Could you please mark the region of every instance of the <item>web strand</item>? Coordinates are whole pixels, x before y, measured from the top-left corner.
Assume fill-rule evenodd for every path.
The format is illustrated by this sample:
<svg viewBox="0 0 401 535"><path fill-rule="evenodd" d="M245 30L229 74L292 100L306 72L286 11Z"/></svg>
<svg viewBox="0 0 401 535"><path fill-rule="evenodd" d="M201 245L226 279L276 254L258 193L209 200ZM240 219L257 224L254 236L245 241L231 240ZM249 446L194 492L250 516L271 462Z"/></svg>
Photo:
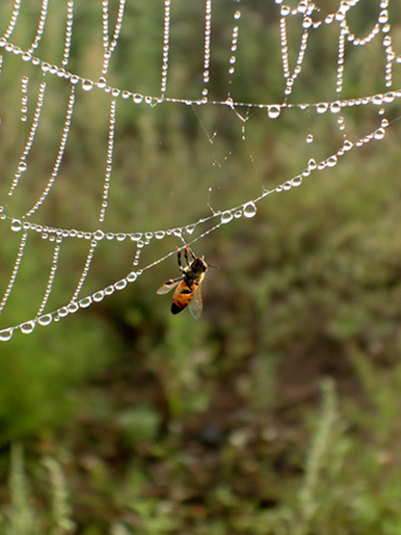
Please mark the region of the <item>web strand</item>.
<svg viewBox="0 0 401 535"><path fill-rule="evenodd" d="M45 200L49 194L58 174L63 157L70 129L75 100L75 87L72 85L67 107L67 111L61 140L55 163L49 180L42 194L32 207L22 218L28 217L35 213Z"/></svg>
<svg viewBox="0 0 401 535"><path fill-rule="evenodd" d="M27 51L28 54L32 54L35 49L37 49L41 40L43 35L47 17L48 8L48 4L49 0L42 0L42 5L39 18L36 34L33 41L31 45Z"/></svg>

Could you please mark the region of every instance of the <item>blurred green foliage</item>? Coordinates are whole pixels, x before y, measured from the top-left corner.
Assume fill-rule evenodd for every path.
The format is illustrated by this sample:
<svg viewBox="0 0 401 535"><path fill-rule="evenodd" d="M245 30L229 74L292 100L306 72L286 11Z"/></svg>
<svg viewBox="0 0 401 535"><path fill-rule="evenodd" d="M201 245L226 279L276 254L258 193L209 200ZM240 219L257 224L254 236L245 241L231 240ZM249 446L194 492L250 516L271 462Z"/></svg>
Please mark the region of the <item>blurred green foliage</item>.
<svg viewBox="0 0 401 535"><path fill-rule="evenodd" d="M28 337L16 337L2 347L0 391L0 418L1 424L0 441L3 445L16 440L24 440L30 437L53 437L54 433L63 428L73 414L82 407L82 400L75 388L80 389L85 382L114 361L117 357L121 342L113 332L112 328L100 317L88 316L80 319L78 328L72 326L72 322L68 321L46 328L38 329ZM68 338L72 337L71 328L73 329L73 342L67 343Z"/></svg>
<svg viewBox="0 0 401 535"><path fill-rule="evenodd" d="M394 121L384 140L347 153L336 167L307 177L300 188L265 198L254 219L235 221L193 245L196 253L220 268L209 272L204 285L205 310L202 320L196 323L189 314L169 315L170 297L155 295L160 283L179 274L175 258L144 272L134 285L83 312L26 336L18 334L1 347L0 370L1 518L5 534L25 535L29 533L136 534L192 533L202 535L397 534L400 530L400 332L401 272L399 123ZM118 100L113 169L105 231L126 232L174 228L209 214L208 203L219 211L255 197L302 171L309 158L323 159L337 150L343 139L335 116L285 109L277 121L267 121L265 110L243 111L244 123L228 107L162 104L152 108ZM234 99L249 102L281 102L284 87L279 42L277 9L264 1L238 4L223 0L214 6L210 99L225 100L229 89ZM26 173L16 191L4 204L11 217L30 208L47 182L60 140L68 83L21 64L20 58L5 53L1 81L0 198L4 200L28 131L20 122L20 95L16 80L29 72L31 109L39 83L46 80L45 106ZM96 89L87 94L77 87L77 101L65 156L51 195L34 217L37 223L86 229L97 228L106 153L110 96ZM159 96L163 20L161 3L138 0L127 3L120 40L112 59L108 82L114 87ZM202 88L204 7L202 3L173 1L168 96L198 99ZM324 25L310 36L304 66L291 98L297 103L336 99L336 27ZM54 245L30 236L15 286L1 317L8 326L33 316L44 292ZM101 9L97 3L76 1L70 70L96 81L102 60ZM343 96L356 97L383 91L384 56L382 43L375 39L366 46L347 49ZM88 293L113 282L132 268L132 244L101 243L98 247L83 291ZM63 243L49 310L70 299L82 269L89 244L71 240ZM50 1L49 21L37 54L51 63L61 60L65 4ZM355 140L376 128L378 110L360 106L344 110L348 138ZM0 285L6 287L20 239L2 227L0 246ZM41 3L23 6L13 39L24 49L32 40ZM361 1L349 14L353 30L366 34L379 14L376 4ZM226 23L239 6L242 11L235 77L229 85L227 71L232 25ZM174 249L178 240L167 238L142 250L144 266ZM294 64L300 36L299 19L290 18L290 61ZM394 46L399 45L400 7L392 4ZM13 6L1 4L1 32ZM395 68L394 85L399 88L401 77ZM304 142L308 133L315 135L311 146ZM397 106L388 113L398 120Z"/></svg>

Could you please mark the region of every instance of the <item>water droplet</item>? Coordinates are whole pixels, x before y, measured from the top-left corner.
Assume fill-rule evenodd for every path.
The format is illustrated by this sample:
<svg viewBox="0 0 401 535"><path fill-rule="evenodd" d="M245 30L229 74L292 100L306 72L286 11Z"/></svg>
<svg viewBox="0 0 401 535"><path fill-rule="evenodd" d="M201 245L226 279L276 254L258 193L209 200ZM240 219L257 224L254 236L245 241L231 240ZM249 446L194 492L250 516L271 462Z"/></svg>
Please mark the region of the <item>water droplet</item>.
<svg viewBox="0 0 401 535"><path fill-rule="evenodd" d="M98 302L102 301L104 298L104 292L101 290L96 292L92 295L93 301Z"/></svg>
<svg viewBox="0 0 401 535"><path fill-rule="evenodd" d="M284 183L283 186L284 191L286 191L290 190L292 186L291 181L288 181Z"/></svg>
<svg viewBox="0 0 401 535"><path fill-rule="evenodd" d="M379 24L384 24L388 21L389 15L389 13L387 9L383 9L379 15L378 20Z"/></svg>
<svg viewBox="0 0 401 535"><path fill-rule="evenodd" d="M344 151L348 151L352 149L353 145L353 143L351 141L347 140L345 140L343 146Z"/></svg>
<svg viewBox="0 0 401 535"><path fill-rule="evenodd" d="M97 85L99 89L105 89L106 85L107 87L107 82L105 78L104 77L100 77L97 82Z"/></svg>
<svg viewBox="0 0 401 535"><path fill-rule="evenodd" d="M273 106L268 106L267 110L268 116L269 118L274 119L278 118L280 116L281 112L281 108L280 106L272 105Z"/></svg>
<svg viewBox="0 0 401 535"><path fill-rule="evenodd" d="M291 180L291 184L293 187L297 187L301 185L302 181L302 176L300 175L298 175Z"/></svg>
<svg viewBox="0 0 401 535"><path fill-rule="evenodd" d="M143 234L141 233L134 233L129 235L131 240L133 241L137 241L141 240Z"/></svg>
<svg viewBox="0 0 401 535"><path fill-rule="evenodd" d="M118 233L115 237L118 242L121 242L125 240L127 236L126 234L122 233Z"/></svg>
<svg viewBox="0 0 401 535"><path fill-rule="evenodd" d="M114 285L115 290L120 290L124 289L127 285L128 284L126 279L122 279L122 280L116 282Z"/></svg>
<svg viewBox="0 0 401 535"><path fill-rule="evenodd" d="M326 112L328 108L328 103L322 102L317 105L316 108L317 113L322 114Z"/></svg>
<svg viewBox="0 0 401 535"><path fill-rule="evenodd" d="M11 222L11 223L10 227L12 231L17 232L21 231L22 227L22 225L21 221L17 219L13 219Z"/></svg>
<svg viewBox="0 0 401 535"><path fill-rule="evenodd" d="M312 170L316 169L317 165L316 161L314 160L316 159L311 158L308 162L308 169Z"/></svg>
<svg viewBox="0 0 401 535"><path fill-rule="evenodd" d="M81 308L85 308L89 307L92 303L92 297L90 296L84 298L79 301L79 307Z"/></svg>
<svg viewBox="0 0 401 535"><path fill-rule="evenodd" d="M36 321L29 321L21 325L20 326L20 331L24 334L31 334L36 326Z"/></svg>
<svg viewBox="0 0 401 535"><path fill-rule="evenodd" d="M109 286L107 287L106 287L104 291L105 295L109 295L108 296L113 294L115 290L113 286Z"/></svg>
<svg viewBox="0 0 401 535"><path fill-rule="evenodd" d="M383 102L383 95L381 94L376 94L372 99L372 104L380 106L382 106Z"/></svg>
<svg viewBox="0 0 401 535"><path fill-rule="evenodd" d="M335 101L330 104L330 111L333 113L339 113L341 109L341 102L339 101Z"/></svg>
<svg viewBox="0 0 401 535"><path fill-rule="evenodd" d="M63 318L67 316L69 313L67 308L65 307L61 307L57 310L57 314L59 318Z"/></svg>
<svg viewBox="0 0 401 535"><path fill-rule="evenodd" d="M334 156L329 157L326 161L327 166L329 167L333 167L337 164L338 160L336 155L332 155Z"/></svg>
<svg viewBox="0 0 401 535"><path fill-rule="evenodd" d="M13 334L14 328L7 328L9 329L4 329L0 331L0 341L1 341L5 342L10 340L11 339Z"/></svg>
<svg viewBox="0 0 401 535"><path fill-rule="evenodd" d="M155 233L155 237L160 240L161 238L162 240L165 236L165 232L163 231L156 231Z"/></svg>
<svg viewBox="0 0 401 535"><path fill-rule="evenodd" d="M103 231L99 229L94 232L93 237L95 240L99 241L103 239L105 235Z"/></svg>
<svg viewBox="0 0 401 535"><path fill-rule="evenodd" d="M256 206L253 202L249 202L243 206L243 213L245 217L250 218L254 217L257 211L257 207Z"/></svg>
<svg viewBox="0 0 401 535"><path fill-rule="evenodd" d="M384 128L380 128L376 130L373 135L376 140L380 140L384 138L386 133L386 130Z"/></svg>
<svg viewBox="0 0 401 535"><path fill-rule="evenodd" d="M188 225L185 227L185 231L189 234L192 234L194 231L196 227L196 225L194 224L190 224L192 225Z"/></svg>
<svg viewBox="0 0 401 535"><path fill-rule="evenodd" d="M396 96L395 92L389 92L384 95L383 101L387 103L391 103L395 100Z"/></svg>
<svg viewBox="0 0 401 535"><path fill-rule="evenodd" d="M242 217L243 213L243 211L241 210L237 210L236 212L235 210L234 217L236 219L238 219Z"/></svg>
<svg viewBox="0 0 401 535"><path fill-rule="evenodd" d="M47 326L48 325L52 322L53 318L52 314L47 314L38 318L38 321L39 325L43 326Z"/></svg>
<svg viewBox="0 0 401 535"><path fill-rule="evenodd" d="M306 138L306 143L312 143L314 141L314 137L313 134L309 134Z"/></svg>
<svg viewBox="0 0 401 535"><path fill-rule="evenodd" d="M25 172L27 169L27 163L25 161L21 161L18 166L18 171L21 172Z"/></svg>
<svg viewBox="0 0 401 535"><path fill-rule="evenodd" d="M78 311L79 307L77 303L75 302L71 302L67 307L69 313L74 313Z"/></svg>
<svg viewBox="0 0 401 535"><path fill-rule="evenodd" d="M231 211L226 211L221 214L221 223L224 224L228 223L229 222L233 219L233 215Z"/></svg>
<svg viewBox="0 0 401 535"><path fill-rule="evenodd" d="M142 103L143 99L144 98L142 94L136 93L137 94L133 94L133 102L137 104L138 104Z"/></svg>
<svg viewBox="0 0 401 535"><path fill-rule="evenodd" d="M275 190L277 192L281 192L283 191L283 187L284 186L280 185L276 187Z"/></svg>
<svg viewBox="0 0 401 535"><path fill-rule="evenodd" d="M137 278L137 274L135 271L131 271L126 278L129 283L135 282Z"/></svg>

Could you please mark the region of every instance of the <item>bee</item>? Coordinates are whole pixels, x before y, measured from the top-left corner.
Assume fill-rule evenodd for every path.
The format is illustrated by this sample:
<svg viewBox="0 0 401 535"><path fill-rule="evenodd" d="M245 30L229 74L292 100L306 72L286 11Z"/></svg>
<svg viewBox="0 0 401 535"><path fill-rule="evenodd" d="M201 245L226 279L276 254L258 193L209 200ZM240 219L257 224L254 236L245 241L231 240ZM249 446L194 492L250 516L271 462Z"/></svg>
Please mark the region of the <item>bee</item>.
<svg viewBox="0 0 401 535"><path fill-rule="evenodd" d="M203 307L203 303L201 291L201 285L206 273L208 269L208 265L203 258L197 257L187 244L184 249L184 253L187 266L183 267L181 261L181 250L177 247L177 258L179 267L183 275L175 279L171 279L165 282L157 292L159 294L163 294L167 293L174 288L176 288L172 299L171 310L172 314L177 314L183 310L188 304L191 314L195 319L199 319L202 313Z"/></svg>

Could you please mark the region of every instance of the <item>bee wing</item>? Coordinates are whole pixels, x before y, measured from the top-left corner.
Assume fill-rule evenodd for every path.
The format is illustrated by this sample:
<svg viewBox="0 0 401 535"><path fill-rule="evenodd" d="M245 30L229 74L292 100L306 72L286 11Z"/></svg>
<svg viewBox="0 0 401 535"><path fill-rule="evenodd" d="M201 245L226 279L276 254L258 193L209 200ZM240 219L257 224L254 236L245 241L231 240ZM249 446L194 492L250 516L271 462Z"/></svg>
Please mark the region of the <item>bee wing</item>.
<svg viewBox="0 0 401 535"><path fill-rule="evenodd" d="M157 294L163 294L167 293L177 286L182 279L182 277L181 277L167 281L157 290Z"/></svg>
<svg viewBox="0 0 401 535"><path fill-rule="evenodd" d="M203 302L201 290L201 285L199 284L196 288L195 290L192 298L188 305L190 311L192 315L195 319L199 319L201 317L203 309Z"/></svg>

